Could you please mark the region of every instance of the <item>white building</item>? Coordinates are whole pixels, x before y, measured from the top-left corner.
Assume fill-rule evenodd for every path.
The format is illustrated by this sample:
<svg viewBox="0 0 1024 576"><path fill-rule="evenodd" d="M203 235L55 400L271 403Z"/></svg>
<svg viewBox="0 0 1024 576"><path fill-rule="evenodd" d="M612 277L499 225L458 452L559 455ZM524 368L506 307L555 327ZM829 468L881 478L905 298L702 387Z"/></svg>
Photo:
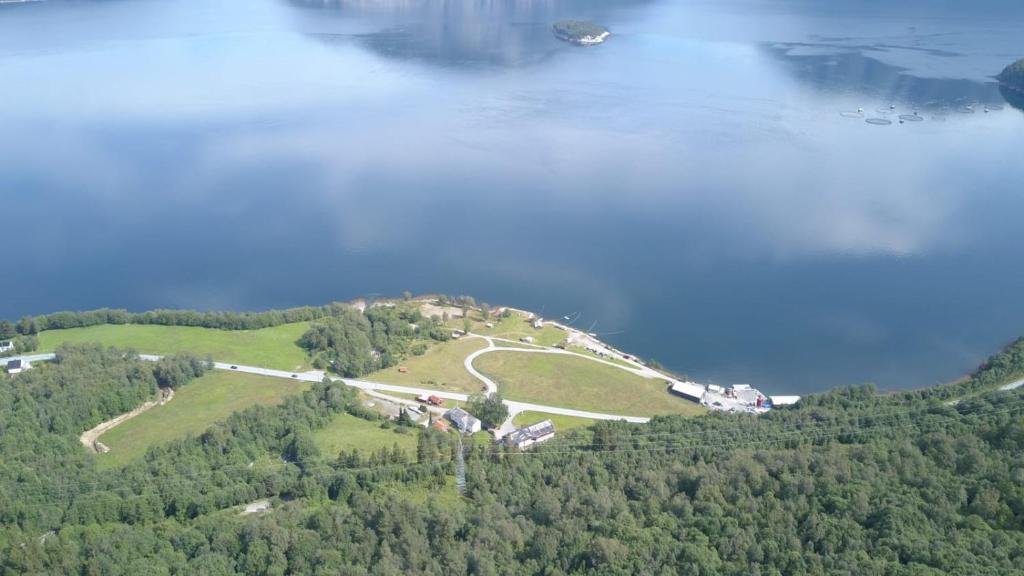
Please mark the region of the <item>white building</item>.
<svg viewBox="0 0 1024 576"><path fill-rule="evenodd" d="M0 341L0 353L7 352L13 350L14 346L13 342L9 340Z"/></svg>
<svg viewBox="0 0 1024 576"><path fill-rule="evenodd" d="M689 400L700 403L702 400L706 391L704 386L693 382L674 382L670 388L671 392Z"/></svg>
<svg viewBox="0 0 1024 576"><path fill-rule="evenodd" d="M532 323L533 328L538 329L544 328L543 327L544 323L542 318L538 317L538 318L534 319Z"/></svg>
<svg viewBox="0 0 1024 576"><path fill-rule="evenodd" d="M777 406L790 405L794 404L798 402L801 396L795 395L777 395L775 396L771 396L770 399L773 406Z"/></svg>
<svg viewBox="0 0 1024 576"><path fill-rule="evenodd" d="M462 432L468 434L479 432L481 429L481 421L461 408L457 407L445 412L445 417Z"/></svg>
<svg viewBox="0 0 1024 576"><path fill-rule="evenodd" d="M736 384L731 387L733 397L742 402L749 405L755 405L760 395L759 391L746 384Z"/></svg>
<svg viewBox="0 0 1024 576"><path fill-rule="evenodd" d="M520 428L504 437L504 441L507 445L522 449L534 444L548 440L554 437L555 431L553 424L550 420L545 420L526 427Z"/></svg>

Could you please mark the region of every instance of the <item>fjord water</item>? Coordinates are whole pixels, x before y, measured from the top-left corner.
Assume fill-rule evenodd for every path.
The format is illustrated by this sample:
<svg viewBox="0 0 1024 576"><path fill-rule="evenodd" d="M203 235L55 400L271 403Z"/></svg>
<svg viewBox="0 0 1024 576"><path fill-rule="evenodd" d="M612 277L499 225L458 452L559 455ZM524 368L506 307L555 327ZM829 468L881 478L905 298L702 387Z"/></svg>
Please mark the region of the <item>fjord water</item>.
<svg viewBox="0 0 1024 576"><path fill-rule="evenodd" d="M404 291L458 293L560 316L579 312L576 324L602 334L611 342L704 381L752 383L772 392L801 393L866 380L897 389L954 379L1024 330L1024 162L1024 119L1019 98L999 90L990 77L1023 53L1024 9L1017 0L978 2L590 0L328 0L107 0L0 5L0 203L5 259L0 279L0 317L93 307L264 309ZM581 49L556 41L549 32L552 21L571 17L597 20L615 34L602 46ZM868 125L866 117L889 119L890 125ZM900 113L925 118L899 123Z"/></svg>

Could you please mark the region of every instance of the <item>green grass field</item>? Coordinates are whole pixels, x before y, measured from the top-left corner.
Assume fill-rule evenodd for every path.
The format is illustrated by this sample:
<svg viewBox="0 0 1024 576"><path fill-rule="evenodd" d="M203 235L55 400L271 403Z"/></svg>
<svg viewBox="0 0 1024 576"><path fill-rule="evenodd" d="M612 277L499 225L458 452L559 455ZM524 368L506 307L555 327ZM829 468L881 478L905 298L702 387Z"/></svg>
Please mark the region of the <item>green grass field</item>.
<svg viewBox="0 0 1024 576"><path fill-rule="evenodd" d="M567 350L593 358L595 358L621 366L632 368L636 368L635 365L620 359L616 357L608 356L603 357L583 347L574 345L566 348Z"/></svg>
<svg viewBox="0 0 1024 576"><path fill-rule="evenodd" d="M365 377L366 380L390 384L469 393L482 392L482 384L465 370L463 362L466 357L473 352L486 347L486 342L480 338L463 338L434 345L422 356L410 356L396 366L375 372ZM407 368L407 373L399 372L399 367Z"/></svg>
<svg viewBox="0 0 1024 576"><path fill-rule="evenodd" d="M551 420L555 427L556 433L561 432L565 432L577 428L587 427L596 421L586 418L580 418L569 416L558 415L529 411L525 411L516 415L513 419L513 423L518 427L528 426L546 420Z"/></svg>
<svg viewBox="0 0 1024 576"><path fill-rule="evenodd" d="M151 409L103 434L98 440L111 449L109 453L98 455L98 462L105 467L120 466L144 454L150 446L202 432L216 422L225 420L232 413L254 405L277 405L288 395L300 393L309 388L310 383L241 373L216 370L212 371L178 390L170 403Z"/></svg>
<svg viewBox="0 0 1024 576"><path fill-rule="evenodd" d="M396 443L411 456L415 456L417 441L417 432L413 430L406 433L398 432L394 429L381 429L381 422L373 422L344 413L338 415L326 426L313 433L313 439L324 458L335 459L341 450L358 449L366 454L382 448L391 448Z"/></svg>
<svg viewBox="0 0 1024 576"><path fill-rule="evenodd" d="M487 353L477 358L474 364L476 368L498 382L503 396L508 399L600 412L636 416L649 416L665 414L696 415L706 411L698 405L670 395L663 380L643 378L623 370L575 356L510 352Z"/></svg>
<svg viewBox="0 0 1024 576"><path fill-rule="evenodd" d="M89 327L46 331L39 334L40 351L52 351L65 342L76 343L99 342L105 345L134 349L141 353L158 354L170 354L178 352L190 352L203 357L212 356L216 361L234 363L286 370L309 370L309 363L304 351L295 343L308 328L308 323L292 323L258 330L244 331L234 331L182 326L138 325L101 325Z"/></svg>
<svg viewBox="0 0 1024 576"><path fill-rule="evenodd" d="M545 346L553 346L565 340L567 336L566 332L546 324L542 329L535 329L523 318L515 314L508 318L501 319L495 323L494 328L487 328L483 326L473 329L479 334L504 338L517 341L522 337L529 336L534 338L534 344Z"/></svg>

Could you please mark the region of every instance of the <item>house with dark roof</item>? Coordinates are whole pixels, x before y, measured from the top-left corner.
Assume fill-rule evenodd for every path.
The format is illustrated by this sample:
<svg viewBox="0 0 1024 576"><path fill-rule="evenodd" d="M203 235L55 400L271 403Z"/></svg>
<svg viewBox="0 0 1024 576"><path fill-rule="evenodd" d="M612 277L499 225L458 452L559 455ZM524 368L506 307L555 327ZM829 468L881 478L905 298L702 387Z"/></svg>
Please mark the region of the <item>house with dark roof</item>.
<svg viewBox="0 0 1024 576"><path fill-rule="evenodd" d="M545 420L535 424L518 429L511 433L505 436L504 441L507 445L522 449L534 444L548 440L554 437L555 433L555 429L551 420Z"/></svg>
<svg viewBox="0 0 1024 576"><path fill-rule="evenodd" d="M445 417L463 433L472 434L481 430L481 421L461 408L457 407L445 412Z"/></svg>
<svg viewBox="0 0 1024 576"><path fill-rule="evenodd" d="M9 360L6 365L6 369L9 374L16 374L28 369L32 367L29 362L25 360L19 359L15 359L13 360Z"/></svg>
<svg viewBox="0 0 1024 576"><path fill-rule="evenodd" d="M7 340L3 340L5 341L0 341L0 353L7 352L13 350L14 346L13 341Z"/></svg>

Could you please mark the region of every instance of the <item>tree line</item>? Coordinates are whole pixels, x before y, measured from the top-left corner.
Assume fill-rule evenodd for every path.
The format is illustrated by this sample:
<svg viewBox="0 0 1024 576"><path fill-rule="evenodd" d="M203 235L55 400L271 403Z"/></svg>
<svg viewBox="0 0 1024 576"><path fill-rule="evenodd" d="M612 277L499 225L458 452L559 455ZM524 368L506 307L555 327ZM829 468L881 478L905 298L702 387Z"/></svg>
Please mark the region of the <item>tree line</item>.
<svg viewBox="0 0 1024 576"><path fill-rule="evenodd" d="M14 323L8 320L0 320L0 334L34 335L46 330L86 327L107 324L144 324L174 326L188 326L229 330L252 330L271 327L289 323L312 321L338 315L351 308L348 304L334 302L323 306L304 307L256 312L233 312L223 311L209 312L190 310L162 309L142 312L132 312L122 309L102 309L75 312L65 311L35 316L27 316Z"/></svg>

